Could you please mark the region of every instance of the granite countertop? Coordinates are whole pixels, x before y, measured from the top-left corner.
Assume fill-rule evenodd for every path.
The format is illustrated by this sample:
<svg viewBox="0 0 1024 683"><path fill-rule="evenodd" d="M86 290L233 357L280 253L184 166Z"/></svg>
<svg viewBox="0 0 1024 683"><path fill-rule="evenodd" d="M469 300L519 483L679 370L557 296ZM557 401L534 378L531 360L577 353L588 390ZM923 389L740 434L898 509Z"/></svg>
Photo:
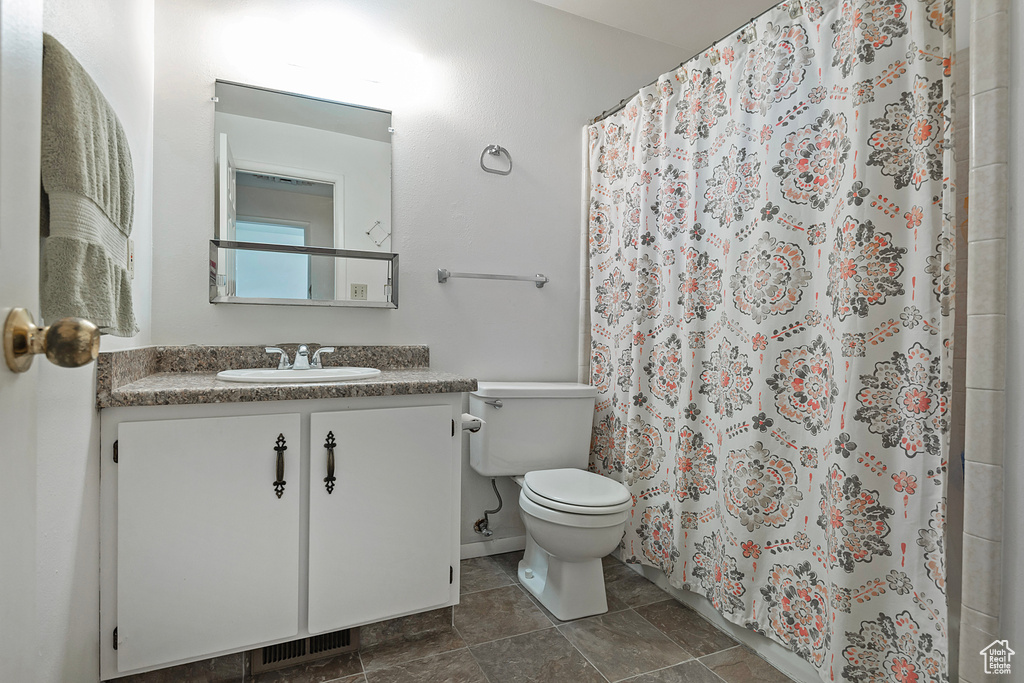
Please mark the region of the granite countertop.
<svg viewBox="0 0 1024 683"><path fill-rule="evenodd" d="M217 371L224 369L269 367L262 347L149 347L151 348L101 354L98 365L97 408L360 397L467 392L477 389L476 379L457 374L430 370L427 347L342 347L325 366L356 365L381 368L381 374L372 378L342 382L269 384L225 382L216 378Z"/></svg>

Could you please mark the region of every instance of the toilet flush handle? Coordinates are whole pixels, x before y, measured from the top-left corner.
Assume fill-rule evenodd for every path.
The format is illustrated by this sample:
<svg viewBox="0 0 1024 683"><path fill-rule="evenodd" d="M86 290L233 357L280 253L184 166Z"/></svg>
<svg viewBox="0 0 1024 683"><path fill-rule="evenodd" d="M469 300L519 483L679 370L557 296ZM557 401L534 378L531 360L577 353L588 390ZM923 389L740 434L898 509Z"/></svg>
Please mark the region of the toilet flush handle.
<svg viewBox="0 0 1024 683"><path fill-rule="evenodd" d="M503 406L503 402L499 399L491 400L485 401L486 404L492 406L497 409L501 409Z"/></svg>

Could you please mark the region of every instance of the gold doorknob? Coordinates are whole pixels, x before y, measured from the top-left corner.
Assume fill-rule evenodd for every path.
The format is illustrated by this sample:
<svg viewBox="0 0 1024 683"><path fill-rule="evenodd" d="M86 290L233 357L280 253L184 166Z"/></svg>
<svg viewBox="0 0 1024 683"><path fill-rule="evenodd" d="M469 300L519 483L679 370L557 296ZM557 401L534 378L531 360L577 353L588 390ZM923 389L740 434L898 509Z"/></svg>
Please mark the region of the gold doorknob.
<svg viewBox="0 0 1024 683"><path fill-rule="evenodd" d="M85 319L72 317L64 318L45 328L37 327L30 312L23 308L13 308L7 317L3 330L4 355L8 367L15 372L25 372L30 368L35 354L44 354L53 363L62 367L80 367L93 361L98 357L100 338L99 330L96 325Z"/></svg>

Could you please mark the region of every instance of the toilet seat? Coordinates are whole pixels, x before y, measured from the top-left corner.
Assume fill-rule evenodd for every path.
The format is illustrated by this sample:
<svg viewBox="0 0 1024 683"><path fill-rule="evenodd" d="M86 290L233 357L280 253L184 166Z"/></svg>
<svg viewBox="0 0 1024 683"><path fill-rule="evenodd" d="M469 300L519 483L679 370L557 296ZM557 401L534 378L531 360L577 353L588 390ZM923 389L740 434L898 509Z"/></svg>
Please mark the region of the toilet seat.
<svg viewBox="0 0 1024 683"><path fill-rule="evenodd" d="M539 470L527 473L522 483L524 495L534 503L552 510L583 515L607 515L630 510L633 504L632 497L627 488L616 481L591 472L568 468L563 469Z"/></svg>
<svg viewBox="0 0 1024 683"><path fill-rule="evenodd" d="M519 503L522 513L562 527L586 529L595 529L611 527L623 524L628 518L630 507L624 507L614 511L597 513L591 512L582 514L574 512L557 510L535 502L528 495L525 487L519 496Z"/></svg>

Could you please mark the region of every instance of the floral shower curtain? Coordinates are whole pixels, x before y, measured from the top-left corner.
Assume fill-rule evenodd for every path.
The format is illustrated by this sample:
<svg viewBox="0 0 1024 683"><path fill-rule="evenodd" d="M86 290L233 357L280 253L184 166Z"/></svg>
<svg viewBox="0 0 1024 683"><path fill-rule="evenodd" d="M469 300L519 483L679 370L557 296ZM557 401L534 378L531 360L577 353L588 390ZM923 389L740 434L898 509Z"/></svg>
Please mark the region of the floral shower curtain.
<svg viewBox="0 0 1024 683"><path fill-rule="evenodd" d="M592 449L592 469L625 482L636 502L621 548L623 559L660 568L673 586L703 594L726 618L784 644L818 669L823 680L923 682L948 680L944 529L952 350L955 243L952 230L952 0L791 0L640 92L620 112L590 127L590 217L591 383L599 388Z"/></svg>

